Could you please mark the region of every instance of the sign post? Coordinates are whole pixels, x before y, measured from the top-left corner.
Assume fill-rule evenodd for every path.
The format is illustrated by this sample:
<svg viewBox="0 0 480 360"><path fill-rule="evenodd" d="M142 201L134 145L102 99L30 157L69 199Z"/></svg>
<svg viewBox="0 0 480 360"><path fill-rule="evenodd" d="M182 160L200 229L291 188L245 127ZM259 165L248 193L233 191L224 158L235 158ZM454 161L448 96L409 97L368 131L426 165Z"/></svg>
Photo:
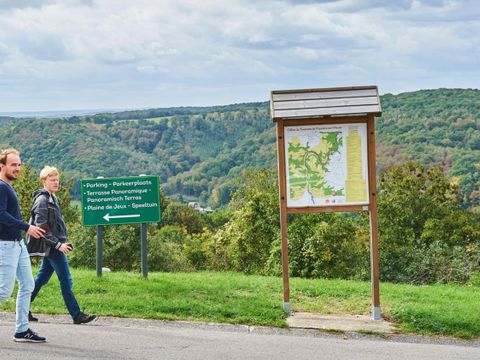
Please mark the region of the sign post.
<svg viewBox="0 0 480 360"><path fill-rule="evenodd" d="M98 277L102 276L103 258L102 260L103 248L103 238L104 230L103 226L100 225L96 227L96 272Z"/></svg>
<svg viewBox="0 0 480 360"><path fill-rule="evenodd" d="M142 273L143 277L147 277L148 273L148 263L147 258L148 254L147 235L147 224L142 222L140 230L141 238L141 259Z"/></svg>
<svg viewBox="0 0 480 360"><path fill-rule="evenodd" d="M84 226L97 226L97 276L101 276L102 258L103 226L108 225L141 223L141 249L142 273L145 278L148 272L147 259L147 247L146 222L160 222L159 180L157 176L142 176L140 177L112 178L100 178L81 181L82 218Z"/></svg>
<svg viewBox="0 0 480 360"><path fill-rule="evenodd" d="M382 115L377 86L365 86L323 89L281 90L271 92L271 116L277 127L278 162L283 281L284 293L284 311L290 315L287 225L287 214L358 211L369 211L370 219L370 238L372 297L372 319L381 320L379 288L378 242L376 189L375 140L374 117Z"/></svg>

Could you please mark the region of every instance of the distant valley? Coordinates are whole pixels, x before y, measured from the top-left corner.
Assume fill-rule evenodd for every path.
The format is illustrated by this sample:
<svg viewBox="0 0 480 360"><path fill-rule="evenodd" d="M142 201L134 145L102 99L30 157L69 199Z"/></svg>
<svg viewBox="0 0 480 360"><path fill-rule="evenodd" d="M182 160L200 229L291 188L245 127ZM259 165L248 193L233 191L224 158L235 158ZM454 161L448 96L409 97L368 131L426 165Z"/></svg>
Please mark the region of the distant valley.
<svg viewBox="0 0 480 360"><path fill-rule="evenodd" d="M270 119L268 101L215 107L186 107L150 109L97 114L54 115L44 118L16 118L0 115L0 143L2 147L13 146L21 151L25 163L37 170L46 164L55 165L68 175L77 179L96 177L134 176L144 173L159 176L165 193L181 201L199 200L203 206L219 207L228 203L246 169L276 168L275 124ZM377 165L379 173L392 165L411 159L426 165L439 164L461 186L466 207L478 206L480 178L480 91L469 89L437 89L381 96L383 115L376 120L377 136Z"/></svg>

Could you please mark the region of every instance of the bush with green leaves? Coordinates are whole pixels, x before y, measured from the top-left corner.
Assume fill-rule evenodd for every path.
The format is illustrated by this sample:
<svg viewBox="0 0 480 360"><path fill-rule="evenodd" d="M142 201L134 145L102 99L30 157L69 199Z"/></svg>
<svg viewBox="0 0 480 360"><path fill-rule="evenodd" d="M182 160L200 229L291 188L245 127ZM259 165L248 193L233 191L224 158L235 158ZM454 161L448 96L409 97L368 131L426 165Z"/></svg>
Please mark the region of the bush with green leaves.
<svg viewBox="0 0 480 360"><path fill-rule="evenodd" d="M412 261L405 268L405 275L409 283L419 284L440 283L468 283L480 270L480 244L475 244L464 246L456 245L452 246L445 242L438 240L427 245L416 247L412 255Z"/></svg>
<svg viewBox="0 0 480 360"><path fill-rule="evenodd" d="M235 193L231 205L233 211L231 219L225 226L219 230L215 236L216 248L219 266L230 270L241 271L247 273L267 273L266 263L270 255L271 246L279 232L279 222L278 189L275 174L272 170L263 170L258 172L250 172L246 173L244 185Z"/></svg>
<svg viewBox="0 0 480 360"><path fill-rule="evenodd" d="M462 209L457 186L446 177L440 167L427 168L417 163L410 162L391 168L381 176L378 200L380 272L382 280L418 283L451 282L476 284L480 268L480 215ZM244 178L236 184L237 189L228 208L209 215L200 214L187 206L171 200L162 195L162 223L147 225L149 271L233 270L248 273L280 275L282 270L277 175L274 170L266 170L246 172ZM290 275L317 278L349 278L368 279L370 275L368 213L363 212L355 214L341 214L337 213L288 215L288 241ZM115 270L140 271L140 224L104 226L103 265ZM68 229L69 239L76 248L69 257L72 266L95 267L96 257L96 227L85 227L80 224L79 209L72 202L69 192L72 182L62 180L64 185L58 194ZM26 166L19 180L15 183L24 216L29 214L32 191L40 187L37 175Z"/></svg>
<svg viewBox="0 0 480 360"><path fill-rule="evenodd" d="M336 213L297 215L288 225L290 269L291 275L312 278L355 278L368 276L369 245L368 236L365 231L366 225L361 216L352 216Z"/></svg>
<svg viewBox="0 0 480 360"><path fill-rule="evenodd" d="M87 227L83 226L79 223L72 223L68 225L68 241L74 245L74 249L69 256L69 262L72 267L84 267L92 269L96 267L96 227Z"/></svg>
<svg viewBox="0 0 480 360"><path fill-rule="evenodd" d="M183 249L188 237L188 235L186 231L180 227L171 225L166 225L152 232L148 237L148 266L149 270L154 271L172 272L179 271L189 271L192 269L189 264L185 255Z"/></svg>
<svg viewBox="0 0 480 360"><path fill-rule="evenodd" d="M203 233L192 234L188 237L184 245L183 251L190 266L196 270L217 270L219 267L217 260L215 242L212 231L205 227Z"/></svg>
<svg viewBox="0 0 480 360"><path fill-rule="evenodd" d="M140 225L116 225L112 226L103 226L103 239L102 266L115 270L140 271L141 266L140 241ZM78 224L70 224L68 229L69 235L69 240L74 246L74 251L69 256L71 265L82 267L95 268L96 264L97 238L96 227L86 227Z"/></svg>
<svg viewBox="0 0 480 360"><path fill-rule="evenodd" d="M23 165L18 179L12 183L12 185L16 192L19 199L20 207L21 209L22 219L27 222L29 221L31 207L33 203L33 197L32 195L34 191L42 187L39 177L35 172L35 171L28 167L28 165Z"/></svg>
<svg viewBox="0 0 480 360"><path fill-rule="evenodd" d="M475 214L461 210L459 204L458 187L447 179L440 167L427 168L417 163L409 162L401 166L393 167L381 177L378 207L379 211L379 234L380 274L384 280L422 283L455 281L464 282L469 279L470 274L478 269L480 264L475 258L465 257L464 253L469 246L477 247L480 241L480 228L478 218Z"/></svg>
<svg viewBox="0 0 480 360"><path fill-rule="evenodd" d="M162 218L161 225L174 225L182 227L189 233L201 233L206 225L205 217L193 208L184 204L177 202L170 201L168 205L162 212Z"/></svg>
<svg viewBox="0 0 480 360"><path fill-rule="evenodd" d="M245 185L236 192L231 206L234 210L230 221L213 236L219 269L233 270L254 273L278 275L281 273L281 244L279 219L278 190L275 173L269 169L254 173L249 173ZM364 216L352 216L329 213L331 214L290 215L288 221L289 273L294 276L308 277L345 278L357 277L366 278L369 273L369 240L367 224Z"/></svg>

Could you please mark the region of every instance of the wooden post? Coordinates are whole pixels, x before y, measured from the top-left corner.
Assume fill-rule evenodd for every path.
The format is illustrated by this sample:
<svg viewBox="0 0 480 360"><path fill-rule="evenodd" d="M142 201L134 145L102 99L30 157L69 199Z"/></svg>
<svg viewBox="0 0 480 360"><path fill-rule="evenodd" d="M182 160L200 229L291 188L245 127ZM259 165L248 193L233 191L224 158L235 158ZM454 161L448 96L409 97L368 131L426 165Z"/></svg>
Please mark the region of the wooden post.
<svg viewBox="0 0 480 360"><path fill-rule="evenodd" d="M371 269L372 302L372 307L371 311L372 319L377 320L381 320L381 316L379 282L379 264L378 241L378 227L377 204L376 181L376 162L375 139L375 130L374 117L369 114L367 122L368 152L369 202L370 233Z"/></svg>
<svg viewBox="0 0 480 360"><path fill-rule="evenodd" d="M284 124L283 119L277 122L278 169L278 173L280 206L280 216L281 238L282 244L281 248L282 252L282 264L283 286L284 310L289 316L291 313L289 297L290 295L289 288L289 275L288 252L287 227L287 210L286 177L285 149L284 134Z"/></svg>

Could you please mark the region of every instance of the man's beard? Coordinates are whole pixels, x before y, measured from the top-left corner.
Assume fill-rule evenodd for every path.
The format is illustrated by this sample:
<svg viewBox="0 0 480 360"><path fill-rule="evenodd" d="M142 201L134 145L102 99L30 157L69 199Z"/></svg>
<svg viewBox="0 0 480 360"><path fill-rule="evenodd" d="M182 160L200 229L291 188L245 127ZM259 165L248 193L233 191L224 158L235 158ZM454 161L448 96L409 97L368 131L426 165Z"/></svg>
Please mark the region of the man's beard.
<svg viewBox="0 0 480 360"><path fill-rule="evenodd" d="M13 174L7 174L5 175L8 180L13 181L17 179L18 177L18 175L14 176Z"/></svg>

